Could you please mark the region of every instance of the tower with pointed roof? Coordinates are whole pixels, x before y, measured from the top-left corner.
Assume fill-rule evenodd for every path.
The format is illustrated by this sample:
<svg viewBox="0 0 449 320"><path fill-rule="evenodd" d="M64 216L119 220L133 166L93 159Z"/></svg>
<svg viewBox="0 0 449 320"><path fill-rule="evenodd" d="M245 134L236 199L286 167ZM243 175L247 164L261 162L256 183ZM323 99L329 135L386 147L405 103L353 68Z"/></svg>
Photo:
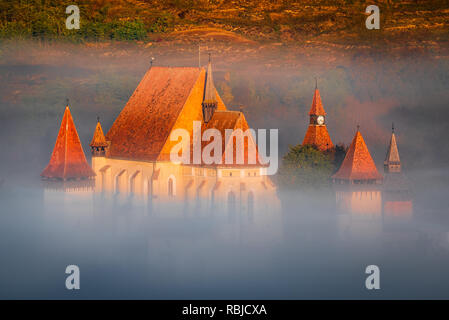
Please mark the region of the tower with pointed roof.
<svg viewBox="0 0 449 320"><path fill-rule="evenodd" d="M356 133L341 165L339 169L332 177L335 183L354 184L372 184L381 183L383 178L381 174L379 173L358 127Z"/></svg>
<svg viewBox="0 0 449 320"><path fill-rule="evenodd" d="M88 179L94 177L95 173L87 162L73 119L68 104L67 104L53 151L49 163L41 174L42 179L55 180L71 180Z"/></svg>
<svg viewBox="0 0 449 320"><path fill-rule="evenodd" d="M337 208L341 211L356 214L371 214L380 215L382 208L381 186L383 178L381 174L379 173L361 133L358 127L351 144L339 169L332 177L336 191Z"/></svg>
<svg viewBox="0 0 449 320"><path fill-rule="evenodd" d="M392 126L392 132L389 146L384 163L384 169L385 173L401 172L401 164L395 136L394 129L394 123Z"/></svg>
<svg viewBox="0 0 449 320"><path fill-rule="evenodd" d="M214 113L217 108L218 103L216 95L216 90L214 86L211 63L210 54L209 55L209 59L207 71L205 84L204 95L202 103L203 119L205 123L208 123L212 117Z"/></svg>
<svg viewBox="0 0 449 320"><path fill-rule="evenodd" d="M323 151L327 150L333 147L333 144L329 135L326 125L326 113L323 107L318 87L316 82L314 95L311 108L309 112L309 126L306 133L302 145L312 145Z"/></svg>
<svg viewBox="0 0 449 320"><path fill-rule="evenodd" d="M394 125L392 125L392 132L384 163L384 172L385 174L383 186L383 212L385 217L410 217L413 212L413 201L410 189L410 184L407 178L402 171L400 158L395 135Z"/></svg>
<svg viewBox="0 0 449 320"><path fill-rule="evenodd" d="M93 137L90 144L92 155L93 156L105 156L107 150L108 144L104 135L100 122L99 117L97 119L97 124L94 133Z"/></svg>

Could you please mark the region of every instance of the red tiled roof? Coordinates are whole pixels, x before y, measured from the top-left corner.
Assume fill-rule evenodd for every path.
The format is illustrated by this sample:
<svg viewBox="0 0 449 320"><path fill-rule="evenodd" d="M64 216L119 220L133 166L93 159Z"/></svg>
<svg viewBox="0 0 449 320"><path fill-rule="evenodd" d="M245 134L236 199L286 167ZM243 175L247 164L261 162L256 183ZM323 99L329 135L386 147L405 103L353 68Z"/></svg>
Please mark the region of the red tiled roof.
<svg viewBox="0 0 449 320"><path fill-rule="evenodd" d="M323 107L321 100L320 94L318 88L316 88L315 91L313 99L311 108L309 112L309 115L326 115L326 113Z"/></svg>
<svg viewBox="0 0 449 320"><path fill-rule="evenodd" d="M305 145L312 145L316 146L319 150L323 151L333 147L333 144L330 137L325 125L318 125L310 124L307 131L302 144Z"/></svg>
<svg viewBox="0 0 449 320"><path fill-rule="evenodd" d="M181 67L152 67L144 76L135 91L107 134L106 140L111 142L108 157L115 157L135 160L160 161L170 160L170 150L178 142L170 141L169 136L174 129L181 128L189 131L192 141L193 121L203 121L202 108L206 78L205 69ZM217 103L217 111L227 111L226 107L214 87Z"/></svg>
<svg viewBox="0 0 449 320"><path fill-rule="evenodd" d="M108 145L105 138L100 122L98 121L96 126L94 134L92 140L90 144L91 147L105 147Z"/></svg>
<svg viewBox="0 0 449 320"><path fill-rule="evenodd" d="M357 131L341 166L336 174L333 175L332 178L346 180L383 180L382 175L378 171L361 134L359 131Z"/></svg>
<svg viewBox="0 0 449 320"><path fill-rule="evenodd" d="M181 68L151 67L144 76L133 94L107 134L105 139L111 142L108 156L129 158L139 160L156 160L160 153L191 91L200 75L201 69L197 68Z"/></svg>
<svg viewBox="0 0 449 320"><path fill-rule="evenodd" d="M53 179L61 179L65 180L70 179L80 179L92 177L96 175L86 160L78 134L68 106L67 106L65 110L53 152L48 165L41 174L42 178Z"/></svg>

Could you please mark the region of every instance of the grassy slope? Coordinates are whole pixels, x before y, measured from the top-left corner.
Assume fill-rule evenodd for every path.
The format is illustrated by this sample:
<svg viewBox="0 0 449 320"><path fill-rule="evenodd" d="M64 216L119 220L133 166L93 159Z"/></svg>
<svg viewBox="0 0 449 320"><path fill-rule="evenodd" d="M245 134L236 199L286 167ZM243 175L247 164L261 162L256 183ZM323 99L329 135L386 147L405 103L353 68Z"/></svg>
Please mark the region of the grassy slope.
<svg viewBox="0 0 449 320"><path fill-rule="evenodd" d="M81 31L65 30L65 11L66 2L61 0L37 0L9 1L1 0L0 30L3 37L23 37L60 38L80 40L90 39L105 40L111 39L128 40L144 40L162 37L175 31L185 30L201 27L214 27L220 30L231 31L251 40L304 44L310 42L322 42L360 46L401 41L409 44L418 41L433 42L448 42L449 0L389 1L373 1L380 7L381 17L381 31L368 32L364 26L366 2L354 0L325 0L279 1L181 0L121 0L112 2L104 0L82 0L78 2L81 10Z"/></svg>

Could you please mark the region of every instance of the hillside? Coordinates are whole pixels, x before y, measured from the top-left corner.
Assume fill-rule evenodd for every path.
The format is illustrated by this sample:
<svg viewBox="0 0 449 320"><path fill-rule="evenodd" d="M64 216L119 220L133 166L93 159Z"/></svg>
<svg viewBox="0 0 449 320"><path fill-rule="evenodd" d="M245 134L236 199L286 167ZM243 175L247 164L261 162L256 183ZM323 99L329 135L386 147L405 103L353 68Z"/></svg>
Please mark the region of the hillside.
<svg viewBox="0 0 449 320"><path fill-rule="evenodd" d="M260 43L276 43L280 45L348 47L373 48L388 47L428 50L438 50L449 43L449 0L381 1L373 1L380 7L381 17L381 30L370 31L365 28L365 1L350 0L256 1L204 0L128 0L108 1L104 0L78 1L81 13L81 30L65 30L65 9L67 2L60 0L45 0L9 1L1 0L0 5L0 38L35 38L44 40L61 39L78 42L86 41L133 40L148 42L174 41L186 43L209 40L242 41L254 41Z"/></svg>

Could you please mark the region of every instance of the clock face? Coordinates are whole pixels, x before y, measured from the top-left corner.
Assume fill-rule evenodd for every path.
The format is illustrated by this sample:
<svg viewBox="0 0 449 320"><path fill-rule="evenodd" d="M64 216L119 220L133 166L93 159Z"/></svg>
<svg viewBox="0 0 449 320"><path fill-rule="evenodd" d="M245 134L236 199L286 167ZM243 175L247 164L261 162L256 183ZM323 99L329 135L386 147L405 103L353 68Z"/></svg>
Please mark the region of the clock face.
<svg viewBox="0 0 449 320"><path fill-rule="evenodd" d="M324 116L318 116L317 119L317 124L319 125L323 125L324 123Z"/></svg>

